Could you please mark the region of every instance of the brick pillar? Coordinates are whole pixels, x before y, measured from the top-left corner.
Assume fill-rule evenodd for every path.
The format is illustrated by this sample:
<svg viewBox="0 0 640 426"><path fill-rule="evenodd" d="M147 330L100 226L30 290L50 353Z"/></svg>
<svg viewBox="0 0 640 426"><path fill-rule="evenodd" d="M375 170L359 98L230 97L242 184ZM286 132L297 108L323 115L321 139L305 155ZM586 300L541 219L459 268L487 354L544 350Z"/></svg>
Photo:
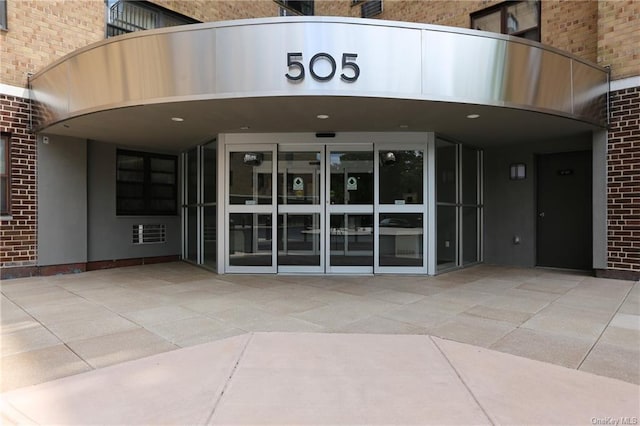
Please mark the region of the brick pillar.
<svg viewBox="0 0 640 426"><path fill-rule="evenodd" d="M621 90L611 93L611 120L608 138L608 152L607 156L608 176L607 186L608 190L608 271L600 271L599 275L631 279L640 279L640 86Z"/></svg>
<svg viewBox="0 0 640 426"><path fill-rule="evenodd" d="M19 97L0 95L0 132L9 137L10 161L9 167L10 179L10 215L2 217L0 224L0 266L2 279L16 275L23 276L35 273L37 258L37 154L36 135L29 133L29 101Z"/></svg>

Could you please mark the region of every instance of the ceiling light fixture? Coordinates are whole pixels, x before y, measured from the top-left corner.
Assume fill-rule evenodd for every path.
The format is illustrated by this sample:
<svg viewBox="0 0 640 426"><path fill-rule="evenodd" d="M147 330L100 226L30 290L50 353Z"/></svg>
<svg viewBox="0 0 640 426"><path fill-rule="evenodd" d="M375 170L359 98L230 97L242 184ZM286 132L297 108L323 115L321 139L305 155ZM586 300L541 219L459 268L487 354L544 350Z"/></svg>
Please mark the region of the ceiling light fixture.
<svg viewBox="0 0 640 426"><path fill-rule="evenodd" d="M171 117L171 120L175 122L183 122L184 120L184 118L178 117Z"/></svg>
<svg viewBox="0 0 640 426"><path fill-rule="evenodd" d="M470 114L466 116L467 118L472 119L476 119L480 117L480 116L481 115L473 113L475 114Z"/></svg>
<svg viewBox="0 0 640 426"><path fill-rule="evenodd" d="M328 119L329 117L329 115L325 114L318 114L317 117L319 119Z"/></svg>

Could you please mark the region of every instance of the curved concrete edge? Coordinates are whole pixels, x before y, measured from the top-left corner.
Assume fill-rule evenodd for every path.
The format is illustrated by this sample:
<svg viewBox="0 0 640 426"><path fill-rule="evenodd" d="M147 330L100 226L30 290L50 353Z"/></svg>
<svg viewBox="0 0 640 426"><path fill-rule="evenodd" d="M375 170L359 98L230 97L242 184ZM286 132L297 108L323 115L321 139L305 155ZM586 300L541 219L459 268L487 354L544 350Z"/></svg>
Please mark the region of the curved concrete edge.
<svg viewBox="0 0 640 426"><path fill-rule="evenodd" d="M604 421L638 418L640 414L640 387L632 384L473 346L422 335L326 334L314 333L254 333L173 351L13 391L3 394L0 407L5 424L273 424L482 424L497 423L520 424L612 424Z"/></svg>
<svg viewBox="0 0 640 426"><path fill-rule="evenodd" d="M433 340L450 362L465 384L495 424L615 424L610 422L617 419L619 424L625 424L622 419L630 419L628 424L637 424L640 419L640 386L611 378L599 376L559 366L434 337Z"/></svg>

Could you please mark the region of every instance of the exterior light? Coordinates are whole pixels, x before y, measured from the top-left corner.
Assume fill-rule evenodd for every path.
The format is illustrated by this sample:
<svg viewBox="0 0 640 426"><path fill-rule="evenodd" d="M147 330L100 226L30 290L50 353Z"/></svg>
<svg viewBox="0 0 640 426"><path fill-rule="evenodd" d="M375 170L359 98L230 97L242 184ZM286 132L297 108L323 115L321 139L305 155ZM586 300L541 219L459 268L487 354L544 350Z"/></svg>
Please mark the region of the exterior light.
<svg viewBox="0 0 640 426"><path fill-rule="evenodd" d="M171 117L171 120L175 122L183 122L184 120L183 118L179 117Z"/></svg>
<svg viewBox="0 0 640 426"><path fill-rule="evenodd" d="M257 166L261 165L263 160L263 156L262 153L253 153L249 152L244 154L243 160L244 164L252 166Z"/></svg>
<svg viewBox="0 0 640 426"><path fill-rule="evenodd" d="M394 153L390 151L385 153L384 153L382 157L382 164L385 165L390 165L395 163L396 162L396 158Z"/></svg>
<svg viewBox="0 0 640 426"><path fill-rule="evenodd" d="M318 114L317 117L318 119L322 119L322 120L330 118L329 117L329 115L325 114Z"/></svg>
<svg viewBox="0 0 640 426"><path fill-rule="evenodd" d="M467 118L472 119L476 119L480 117L480 115L478 114L470 114L466 116Z"/></svg>
<svg viewBox="0 0 640 426"><path fill-rule="evenodd" d="M244 126L240 127L240 130L247 130L251 127L247 126Z"/></svg>
<svg viewBox="0 0 640 426"><path fill-rule="evenodd" d="M515 163L510 165L510 180L522 180L526 179L526 165L523 163Z"/></svg>
<svg viewBox="0 0 640 426"><path fill-rule="evenodd" d="M400 126L399 124L399 128L405 129L410 127L408 126L410 125L405 124L401 124Z"/></svg>

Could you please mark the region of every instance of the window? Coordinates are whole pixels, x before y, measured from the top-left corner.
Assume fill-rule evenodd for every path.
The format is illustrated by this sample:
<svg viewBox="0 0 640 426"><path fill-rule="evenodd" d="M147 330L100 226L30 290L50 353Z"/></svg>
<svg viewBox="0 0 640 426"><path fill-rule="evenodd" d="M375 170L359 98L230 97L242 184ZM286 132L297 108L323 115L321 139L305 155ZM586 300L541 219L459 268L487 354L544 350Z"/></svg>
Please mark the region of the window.
<svg viewBox="0 0 640 426"><path fill-rule="evenodd" d="M177 157L175 156L118 150L117 157L116 215L177 215Z"/></svg>
<svg viewBox="0 0 640 426"><path fill-rule="evenodd" d="M493 32L511 35L520 37L535 41L540 41L540 0L522 0L520 1L509 1L481 11L471 14L471 28L473 29Z"/></svg>
<svg viewBox="0 0 640 426"><path fill-rule="evenodd" d="M280 16L285 16L306 15L310 16L314 15L314 0L275 0L281 7Z"/></svg>
<svg viewBox="0 0 640 426"><path fill-rule="evenodd" d="M7 20L7 1L5 0L0 0L0 30L6 30L8 29Z"/></svg>
<svg viewBox="0 0 640 426"><path fill-rule="evenodd" d="M0 137L0 214L5 215L9 214L10 210L10 154L9 139L8 135L1 134Z"/></svg>
<svg viewBox="0 0 640 426"><path fill-rule="evenodd" d="M145 1L115 0L107 0L108 12L107 37L110 37L137 31L181 25L199 23L195 19L177 13Z"/></svg>

